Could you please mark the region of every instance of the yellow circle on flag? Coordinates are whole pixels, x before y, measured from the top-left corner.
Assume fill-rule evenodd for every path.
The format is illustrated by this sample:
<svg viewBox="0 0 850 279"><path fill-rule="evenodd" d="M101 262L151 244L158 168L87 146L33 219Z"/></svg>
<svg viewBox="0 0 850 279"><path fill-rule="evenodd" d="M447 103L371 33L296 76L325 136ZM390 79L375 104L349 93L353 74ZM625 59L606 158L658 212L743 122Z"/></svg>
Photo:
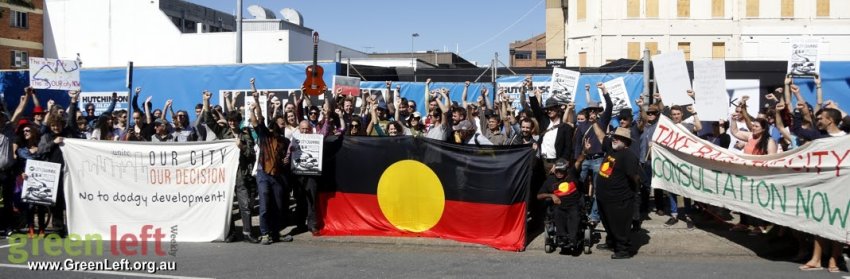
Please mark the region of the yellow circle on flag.
<svg viewBox="0 0 850 279"><path fill-rule="evenodd" d="M420 232L428 230L438 223L442 216L445 205L445 196L442 185L437 175L425 164L412 160L402 160L393 164L384 171L378 183L377 194L379 206L386 219L398 229L413 232Z"/></svg>
<svg viewBox="0 0 850 279"><path fill-rule="evenodd" d="M602 165L601 170L603 172L607 172L609 168L609 163L607 162Z"/></svg>
<svg viewBox="0 0 850 279"><path fill-rule="evenodd" d="M561 192L566 193L570 191L570 184L566 182L562 182L564 183L560 183L558 189Z"/></svg>

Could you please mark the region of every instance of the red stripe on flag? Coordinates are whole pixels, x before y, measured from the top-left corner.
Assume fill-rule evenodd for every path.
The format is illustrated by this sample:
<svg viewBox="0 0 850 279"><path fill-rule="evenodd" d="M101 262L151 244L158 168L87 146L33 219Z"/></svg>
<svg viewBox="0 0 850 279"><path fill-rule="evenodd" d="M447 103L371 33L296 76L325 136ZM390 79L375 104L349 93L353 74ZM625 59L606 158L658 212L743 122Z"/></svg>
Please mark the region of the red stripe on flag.
<svg viewBox="0 0 850 279"><path fill-rule="evenodd" d="M424 232L411 232L399 230L386 219L381 211L376 195L337 192L327 193L320 193L318 213L321 218L323 226L318 235L331 236L349 236L353 235L374 236L433 237L486 245L502 250L521 251L525 248L526 223L525 225L526 203L518 203L511 205L504 205L464 202L447 200L442 217L435 226Z"/></svg>

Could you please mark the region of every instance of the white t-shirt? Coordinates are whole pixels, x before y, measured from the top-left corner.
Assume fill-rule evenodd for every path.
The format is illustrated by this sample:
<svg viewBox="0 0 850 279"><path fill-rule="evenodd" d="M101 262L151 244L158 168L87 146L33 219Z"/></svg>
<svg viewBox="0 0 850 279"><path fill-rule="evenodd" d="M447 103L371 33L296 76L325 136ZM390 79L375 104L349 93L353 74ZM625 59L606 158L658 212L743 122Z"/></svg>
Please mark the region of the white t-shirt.
<svg viewBox="0 0 850 279"><path fill-rule="evenodd" d="M560 122L556 123L551 121L549 127L547 127L547 131L543 137L542 144L540 145L542 157L544 159L556 159L557 155L555 147L555 143L557 135L557 129L551 129L560 124Z"/></svg>

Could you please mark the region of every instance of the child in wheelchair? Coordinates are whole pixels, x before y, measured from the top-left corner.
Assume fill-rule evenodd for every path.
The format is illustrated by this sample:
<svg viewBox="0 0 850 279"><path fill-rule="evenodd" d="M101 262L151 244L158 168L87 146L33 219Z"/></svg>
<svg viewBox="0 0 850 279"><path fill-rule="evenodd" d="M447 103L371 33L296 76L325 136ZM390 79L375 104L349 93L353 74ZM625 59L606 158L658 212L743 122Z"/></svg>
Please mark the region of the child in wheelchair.
<svg viewBox="0 0 850 279"><path fill-rule="evenodd" d="M545 226L544 236L546 237L545 249L547 253L551 253L558 247L562 247L561 254L568 254L572 252L581 251L581 246L585 244L584 231L580 231L583 220L586 216L582 213L586 204L579 182L576 169L564 159L558 159L554 165L554 175L548 177L538 192L537 199L547 201L547 215L544 222Z"/></svg>

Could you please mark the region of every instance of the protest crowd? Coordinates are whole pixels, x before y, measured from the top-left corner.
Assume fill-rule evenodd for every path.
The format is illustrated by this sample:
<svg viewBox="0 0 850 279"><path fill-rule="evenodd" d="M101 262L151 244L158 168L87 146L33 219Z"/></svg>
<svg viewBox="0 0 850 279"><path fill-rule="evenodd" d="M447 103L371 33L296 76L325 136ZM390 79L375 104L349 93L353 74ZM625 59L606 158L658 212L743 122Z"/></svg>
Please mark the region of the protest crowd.
<svg viewBox="0 0 850 279"><path fill-rule="evenodd" d="M63 233L65 205L61 183L56 204L51 206L26 204L19 199L26 160L39 160L62 164L64 160L59 146L68 138L108 141L182 142L234 139L240 151L235 190L242 233L235 230L235 218L231 218L229 242L241 239L247 242L267 244L293 241L292 233L318 231L321 225L316 213L315 205L321 182L314 177L292 174L290 165L293 161L291 139L298 134L319 134L329 137L371 136L376 137L417 137L463 145L518 145L534 150L533 168L541 174L532 187L536 198L551 205L562 249L575 249L579 215L584 214L592 225L602 224L607 236L595 248L614 251L612 258L629 258L634 256L628 234L642 231L641 224L650 213L668 217L666 227L683 221L688 229L695 229L694 216L701 214L708 216L730 215L728 210L693 201L652 187L650 146L659 118L664 115L694 134L717 145L743 154L766 155L788 151L820 138L845 136L850 130L850 117L834 102L822 99L820 79L816 77L818 98L813 106L803 98L790 77L785 80L785 86L765 95L770 105L760 109L758 115L747 115L748 98L741 99L731 119L700 119L693 105L666 104L659 93L641 95L636 111L625 109L615 112L604 84L584 85L587 107L577 108L566 95L557 92L544 101L541 90L534 90L529 76L519 94L521 110L514 107L506 91L488 92L485 88L475 100L467 100L467 90L456 92L430 87L431 79L427 81L421 100L402 98L391 82L386 82L387 96L374 95L365 90L357 97L326 91L322 104L314 104L308 96L296 94L281 96L255 90L253 78L247 100L237 103L238 92L224 92L222 105L211 105L212 92L203 92L193 114L184 110L174 111L171 100L165 100L161 109L155 107L151 96L144 97L140 87L132 95L132 112L114 109L116 98L105 112L96 116L94 104L79 104L79 92L69 91L70 104L59 104L51 100L41 108L38 94L29 87L14 110L3 105L0 117L0 180L4 197L3 224L6 234L23 231L32 238L44 235L49 221L55 231ZM740 221L729 229L761 238L770 231L795 238L800 249L794 259L802 263L801 270L827 269L837 273L844 244L800 232L741 214ZM259 204L259 236L252 234L251 213L256 200ZM605 108L590 98L590 86L596 86L603 94ZM578 203L586 198L593 201L589 210L583 210ZM23 113L28 103L36 104L30 116ZM286 226L296 226L291 234L279 235ZM462 94L460 103L452 102L450 95ZM266 108L260 108L260 95L268 99ZM417 110L417 106L427 106L424 116ZM574 185L566 190L557 186L563 183ZM296 204L294 212L289 211L291 200ZM710 123L711 129L703 129L702 123ZM688 91L691 98L700 92Z"/></svg>

